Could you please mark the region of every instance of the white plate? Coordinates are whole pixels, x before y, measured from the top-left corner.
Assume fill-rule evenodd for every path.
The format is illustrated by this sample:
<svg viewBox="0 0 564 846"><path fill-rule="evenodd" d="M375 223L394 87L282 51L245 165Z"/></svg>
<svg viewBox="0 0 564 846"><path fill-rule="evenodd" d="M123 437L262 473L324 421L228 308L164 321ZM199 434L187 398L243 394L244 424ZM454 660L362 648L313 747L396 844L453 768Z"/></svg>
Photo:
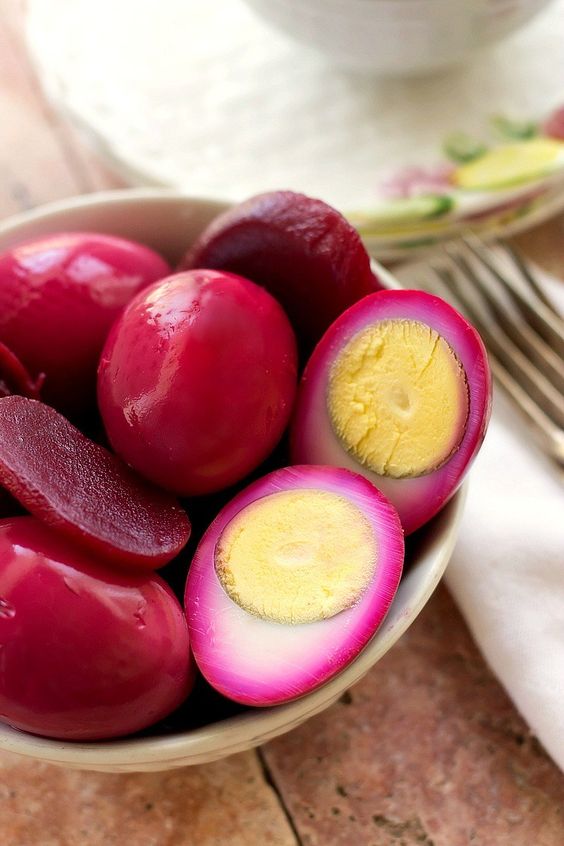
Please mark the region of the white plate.
<svg viewBox="0 0 564 846"><path fill-rule="evenodd" d="M206 0L205 4L174 0L29 0L28 38L46 92L131 182L175 186L190 193L236 201L266 189L291 188L326 200L359 222L375 256L394 257L450 235L470 222L478 228L516 231L555 213L564 205L563 166L518 169L516 184L501 191L482 185L482 190L438 186L451 202L435 203L436 185L424 187L425 177L408 180L403 193L422 195L431 201L406 207L387 201L383 182L400 171L412 165L428 169L445 162L444 141L459 132L489 147L502 143L491 116L540 120L564 101L564 0L556 0L527 27L497 47L478 52L471 61L446 73L410 80L380 80L340 72L315 53L289 40L261 22L238 0Z"/></svg>

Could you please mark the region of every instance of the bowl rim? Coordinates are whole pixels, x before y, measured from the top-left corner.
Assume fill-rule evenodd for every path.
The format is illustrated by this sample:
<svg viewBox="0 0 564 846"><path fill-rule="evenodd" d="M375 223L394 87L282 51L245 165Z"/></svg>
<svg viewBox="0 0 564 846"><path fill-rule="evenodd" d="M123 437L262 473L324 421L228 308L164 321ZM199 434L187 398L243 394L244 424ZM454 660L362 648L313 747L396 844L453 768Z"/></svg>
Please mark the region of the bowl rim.
<svg viewBox="0 0 564 846"><path fill-rule="evenodd" d="M343 692L360 680L406 631L432 595L446 568L456 542L467 490L467 481L431 522L433 532L423 530L422 541L426 554L432 556L433 563L421 589L402 616L391 626L389 613L375 635L352 662L326 683L302 697L285 704L262 709L251 709L232 717L197 728L160 736L136 737L90 742L65 741L41 737L0 724L0 749L53 763L85 769L136 771L147 768L162 769L206 762L251 748L288 731L323 710L339 698ZM104 191L57 201L13 216L0 223L0 238L11 235L21 227L82 209L133 204L143 205L148 203L182 207L188 205L222 209L231 204L201 197L194 197L174 189L151 188L147 189L134 188ZM399 287L398 283L390 273L376 262L372 264L386 287Z"/></svg>
<svg viewBox="0 0 564 846"><path fill-rule="evenodd" d="M144 204L148 202L161 203L194 203L204 205L216 205L224 207L231 206L231 202L217 199L191 195L184 191L164 186L166 187L128 187L95 191L85 194L78 194L41 204L36 207L18 212L0 221L0 236L7 234L23 225L50 218L59 214L85 208L92 208L125 203Z"/></svg>

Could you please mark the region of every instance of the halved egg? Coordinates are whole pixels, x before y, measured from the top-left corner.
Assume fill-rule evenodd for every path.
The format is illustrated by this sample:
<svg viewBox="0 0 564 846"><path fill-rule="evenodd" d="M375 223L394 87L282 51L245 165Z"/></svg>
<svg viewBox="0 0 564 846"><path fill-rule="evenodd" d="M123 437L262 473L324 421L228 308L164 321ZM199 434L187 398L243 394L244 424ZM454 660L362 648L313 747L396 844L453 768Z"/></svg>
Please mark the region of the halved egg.
<svg viewBox="0 0 564 846"><path fill-rule="evenodd" d="M292 430L292 460L297 463L341 466L362 474L381 490L397 509L406 534L414 531L436 514L459 486L484 437L490 413L491 379L485 348L476 330L444 300L422 291L387 290L366 297L346 311L332 324L316 347L302 378Z"/></svg>
<svg viewBox="0 0 564 846"><path fill-rule="evenodd" d="M404 550L403 533L397 513L385 497L366 479L343 468L299 466L279 469L248 486L221 511L202 538L191 565L186 586L185 603L193 653L203 675L214 688L237 702L258 706L276 705L307 693L335 675L357 655L381 624L396 591L402 571Z"/></svg>

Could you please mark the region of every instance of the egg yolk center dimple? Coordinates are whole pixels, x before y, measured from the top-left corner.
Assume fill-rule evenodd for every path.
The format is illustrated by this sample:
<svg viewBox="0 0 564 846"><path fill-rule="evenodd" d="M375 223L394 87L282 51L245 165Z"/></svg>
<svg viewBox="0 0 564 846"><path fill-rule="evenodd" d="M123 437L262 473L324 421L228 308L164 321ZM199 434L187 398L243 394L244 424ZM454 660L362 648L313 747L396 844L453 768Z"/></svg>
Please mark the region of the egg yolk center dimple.
<svg viewBox="0 0 564 846"><path fill-rule="evenodd" d="M437 469L450 457L457 448L464 433L469 408L468 385L463 367L447 341L428 325L414 320L402 319L388 319L371 326L355 335L342 350L331 368L327 398L330 417L334 430L347 450L359 463L378 474L395 478L419 476Z"/></svg>
<svg viewBox="0 0 564 846"><path fill-rule="evenodd" d="M240 511L224 529L216 545L215 556L216 573L225 591L234 602L253 615L279 623L290 624L308 623L331 617L355 604L372 580L377 562L377 548L373 530L368 519L359 508L343 496L323 490L305 489L279 492L260 499Z"/></svg>

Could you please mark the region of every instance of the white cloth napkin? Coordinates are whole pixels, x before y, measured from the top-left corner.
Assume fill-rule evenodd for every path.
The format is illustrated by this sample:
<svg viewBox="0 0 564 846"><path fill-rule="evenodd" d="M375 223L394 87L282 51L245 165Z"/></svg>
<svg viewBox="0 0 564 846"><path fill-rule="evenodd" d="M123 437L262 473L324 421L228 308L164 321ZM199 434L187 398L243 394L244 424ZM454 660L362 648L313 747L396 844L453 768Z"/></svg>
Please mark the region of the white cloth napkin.
<svg viewBox="0 0 564 846"><path fill-rule="evenodd" d="M506 397L498 390L495 397L493 418L482 449L471 472L468 499L459 540L446 575L446 580L483 654L532 730L558 765L564 770L564 489L552 467L533 444L530 432Z"/></svg>

